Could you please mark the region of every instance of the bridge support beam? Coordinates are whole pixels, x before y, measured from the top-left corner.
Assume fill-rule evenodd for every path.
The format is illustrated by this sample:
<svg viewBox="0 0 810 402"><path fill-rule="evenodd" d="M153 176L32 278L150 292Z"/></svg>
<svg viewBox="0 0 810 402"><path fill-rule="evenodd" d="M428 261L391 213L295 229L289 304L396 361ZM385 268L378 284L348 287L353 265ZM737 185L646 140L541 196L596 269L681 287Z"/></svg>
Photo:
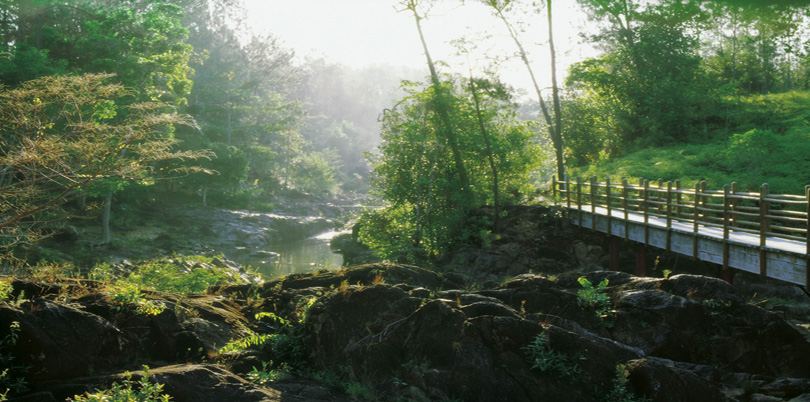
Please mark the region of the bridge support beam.
<svg viewBox="0 0 810 402"><path fill-rule="evenodd" d="M644 244L636 244L636 275L640 277L644 277L648 276L647 267L647 246Z"/></svg>
<svg viewBox="0 0 810 402"><path fill-rule="evenodd" d="M619 271L619 259L621 248L622 243L620 238L616 236L609 236L609 256L610 260L609 264L609 271Z"/></svg>

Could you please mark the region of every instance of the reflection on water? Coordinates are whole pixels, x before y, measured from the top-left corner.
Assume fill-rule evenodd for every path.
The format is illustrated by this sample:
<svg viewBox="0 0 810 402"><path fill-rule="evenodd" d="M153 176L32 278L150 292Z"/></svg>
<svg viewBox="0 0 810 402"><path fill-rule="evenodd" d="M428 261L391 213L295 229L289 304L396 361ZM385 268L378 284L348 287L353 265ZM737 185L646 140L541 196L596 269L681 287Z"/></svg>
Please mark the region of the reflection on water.
<svg viewBox="0 0 810 402"><path fill-rule="evenodd" d="M307 239L293 242L279 243L268 246L266 250L251 253L236 260L244 265L248 265L268 279L276 278L295 273L304 273L316 271L323 268L334 269L341 267L343 261L341 255L332 252L329 246L331 239L341 232L329 231Z"/></svg>

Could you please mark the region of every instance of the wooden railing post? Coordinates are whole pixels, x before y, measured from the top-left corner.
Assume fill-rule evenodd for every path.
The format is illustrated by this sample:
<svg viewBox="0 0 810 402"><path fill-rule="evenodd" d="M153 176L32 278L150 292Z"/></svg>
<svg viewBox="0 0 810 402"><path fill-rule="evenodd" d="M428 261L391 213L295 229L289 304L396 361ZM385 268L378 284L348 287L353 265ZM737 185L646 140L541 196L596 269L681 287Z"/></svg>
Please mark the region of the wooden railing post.
<svg viewBox="0 0 810 402"><path fill-rule="evenodd" d="M680 180L676 180L674 184L675 184L676 196L676 216L679 220L681 217L681 211L682 195L680 191L681 189L681 184Z"/></svg>
<svg viewBox="0 0 810 402"><path fill-rule="evenodd" d="M724 280L730 283L732 282L732 272L729 266L729 243L728 241L730 233L730 220L731 216L730 212L731 208L730 196L732 187L727 184L724 185L723 200L723 244L722 267L721 275Z"/></svg>
<svg viewBox="0 0 810 402"><path fill-rule="evenodd" d="M805 186L805 199L806 203L807 223L806 231L805 236L806 240L805 281L805 289L810 290L810 185Z"/></svg>
<svg viewBox="0 0 810 402"><path fill-rule="evenodd" d="M611 195L611 183L610 176L606 177L605 191L607 214L607 228L606 233L610 236L612 235L611 218L612 218Z"/></svg>
<svg viewBox="0 0 810 402"><path fill-rule="evenodd" d="M666 251L671 251L671 245L672 223L672 181L667 181L666 186L666 204L665 208L666 216Z"/></svg>
<svg viewBox="0 0 810 402"><path fill-rule="evenodd" d="M770 220L766 217L769 213L769 202L765 199L769 193L769 187L767 182L760 187L759 197L760 209L759 213L760 217L760 250L759 252L760 274L763 278L766 277L767 271L767 254L765 248L767 244L767 233L770 232Z"/></svg>
<svg viewBox="0 0 810 402"><path fill-rule="evenodd" d="M577 196L578 218L578 223L581 228L582 226L582 194L581 190L582 182L582 178L578 176L576 179L577 187Z"/></svg>
<svg viewBox="0 0 810 402"><path fill-rule="evenodd" d="M590 178L590 193L591 215L591 229L596 231L596 214L597 192L597 178L595 175Z"/></svg>
<svg viewBox="0 0 810 402"><path fill-rule="evenodd" d="M663 179L659 177L658 181L656 195L657 195L656 200L658 203L656 206L656 212L660 215L662 211L662 207L660 203L663 201L662 193L663 185Z"/></svg>
<svg viewBox="0 0 810 402"><path fill-rule="evenodd" d="M649 244L649 225L648 227L649 219L649 180L645 180L644 183L643 209L644 219L643 218L644 226L644 245Z"/></svg>
<svg viewBox="0 0 810 402"><path fill-rule="evenodd" d="M692 237L693 245L692 249L693 253L693 259L698 260L698 239L697 234L699 230L700 204L701 182L696 182L695 184L693 206L694 206L693 217L693 235Z"/></svg>
<svg viewBox="0 0 810 402"><path fill-rule="evenodd" d="M624 226L624 234L625 240L629 240L629 222L628 199L628 181L626 177L622 177L622 203Z"/></svg>
<svg viewBox="0 0 810 402"><path fill-rule="evenodd" d="M567 210L570 211L571 207L570 183L570 179L568 175L566 173L565 178L566 199L567 206Z"/></svg>
<svg viewBox="0 0 810 402"><path fill-rule="evenodd" d="M737 216L736 216L738 201L739 201L736 197L731 200L730 207L731 214L730 219L730 223L731 227L738 227ZM731 195L736 196L738 189L738 182L731 182Z"/></svg>

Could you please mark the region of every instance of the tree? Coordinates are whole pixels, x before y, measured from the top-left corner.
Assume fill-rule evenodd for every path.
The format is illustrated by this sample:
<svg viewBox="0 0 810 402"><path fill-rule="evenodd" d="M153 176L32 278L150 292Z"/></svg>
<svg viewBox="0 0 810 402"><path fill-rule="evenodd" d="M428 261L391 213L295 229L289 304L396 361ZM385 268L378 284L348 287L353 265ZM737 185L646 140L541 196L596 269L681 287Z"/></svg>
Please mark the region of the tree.
<svg viewBox="0 0 810 402"><path fill-rule="evenodd" d="M426 18L426 12L420 13L420 0L404 0L399 4L412 13L417 30L429 70L431 82L434 88L433 89L434 98L430 105L434 109L439 117L441 124L441 132L450 148L453 158L454 168L458 178L459 192L466 193L469 189L469 185L470 181L464 163L456 136L456 130L450 116L451 112L449 94L445 94L445 90L430 54L424 34L420 23ZM432 5L432 0L421 0L428 5L423 8L429 9Z"/></svg>
<svg viewBox="0 0 810 402"><path fill-rule="evenodd" d="M479 79L473 84L476 92L470 92L470 82L456 83L446 78L441 85L453 114L449 116L457 130L459 150L469 172L469 192L460 194L458 178L443 130L443 119L432 106L436 96L433 82L424 86L414 83L404 83L409 95L383 115L382 143L378 155L372 156L373 170L372 190L388 204L384 210L366 214L361 223L361 238L387 259L416 248L429 255L435 255L465 241L473 241L479 234L476 229L489 230L489 225L465 226L466 213L473 207L494 202L493 174L497 171L500 202L515 201L516 195L530 191L529 174L539 164L539 146L532 140L533 134L531 124L517 121L514 105L501 84ZM487 135L481 136L482 124ZM490 154L495 167L490 165ZM487 151L486 140L490 143Z"/></svg>
<svg viewBox="0 0 810 402"><path fill-rule="evenodd" d="M526 67L533 84L543 117L548 128L550 138L555 151L558 179L563 180L565 173L565 165L563 152L564 146L562 134L562 115L556 73L556 54L553 37L553 23L552 4L551 0L547 0L547 16L549 37L550 61L551 67L554 114L553 118L542 95L542 91L537 82L528 54L522 44L517 31L505 14L512 9L515 2L511 0L482 0L484 4L490 7L497 18L503 22L510 36L518 49L518 54Z"/></svg>
<svg viewBox="0 0 810 402"><path fill-rule="evenodd" d="M92 75L46 77L23 83L17 88L0 92L0 226L0 247L7 248L20 242L35 240L41 233L39 229L68 216L62 208L67 201L78 196L81 190L106 180L150 181L170 178L199 168L180 168L178 164L186 160L206 157L207 153L175 150L176 141L165 135L174 124L191 125L189 117L174 113L169 105L161 103L128 103L130 92L120 85L108 83L113 75Z"/></svg>
<svg viewBox="0 0 810 402"><path fill-rule="evenodd" d="M573 65L566 83L591 98L597 97L601 99L599 103L606 106L605 111L613 113L616 128L620 130L623 147L634 144L647 145L658 145L686 140L701 132L695 129L705 116L704 112L712 102L712 94L707 88L698 52L698 41L691 33L691 28L703 18L702 10L694 4L675 2L651 5L643 9L632 0L590 1L579 1L598 18L607 18L609 24L595 39L604 43L609 50L606 55L581 62Z"/></svg>

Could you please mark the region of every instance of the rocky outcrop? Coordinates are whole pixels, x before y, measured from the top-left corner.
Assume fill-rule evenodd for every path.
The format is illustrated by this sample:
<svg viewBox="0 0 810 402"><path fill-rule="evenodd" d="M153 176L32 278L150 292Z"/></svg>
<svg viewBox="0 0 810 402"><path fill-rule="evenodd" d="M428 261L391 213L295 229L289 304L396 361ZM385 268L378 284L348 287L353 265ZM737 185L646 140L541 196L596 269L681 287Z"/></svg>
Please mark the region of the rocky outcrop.
<svg viewBox="0 0 810 402"><path fill-rule="evenodd" d="M4 331L15 320L21 327L14 358L31 367L27 380L39 394L17 395L18 400L59 400L121 380L121 372L150 365L153 377L176 401L345 401L348 383L365 389L378 400L532 401L539 400L592 401L639 397L660 401L710 401L801 400L810 395L810 343L782 315L748 303L728 283L696 275L678 275L668 278L639 278L620 272L569 273L552 277L536 274L522 274L489 289L452 289L460 278L407 265L371 264L342 270L291 276L265 284L215 287L209 295L180 296L149 292L145 296L168 307L153 317L116 310L94 282L88 282L81 295L82 282L51 283L14 281L15 294L30 294L31 300L0 305L0 327ZM220 356L218 350L227 341L244 335L249 331L279 337L286 343ZM252 385L240 376L269 361L289 364L291 374L265 386ZM596 302L589 303L579 277L592 284L607 283ZM283 320L255 317L259 312L272 313ZM322 382L300 376L314 373Z"/></svg>

